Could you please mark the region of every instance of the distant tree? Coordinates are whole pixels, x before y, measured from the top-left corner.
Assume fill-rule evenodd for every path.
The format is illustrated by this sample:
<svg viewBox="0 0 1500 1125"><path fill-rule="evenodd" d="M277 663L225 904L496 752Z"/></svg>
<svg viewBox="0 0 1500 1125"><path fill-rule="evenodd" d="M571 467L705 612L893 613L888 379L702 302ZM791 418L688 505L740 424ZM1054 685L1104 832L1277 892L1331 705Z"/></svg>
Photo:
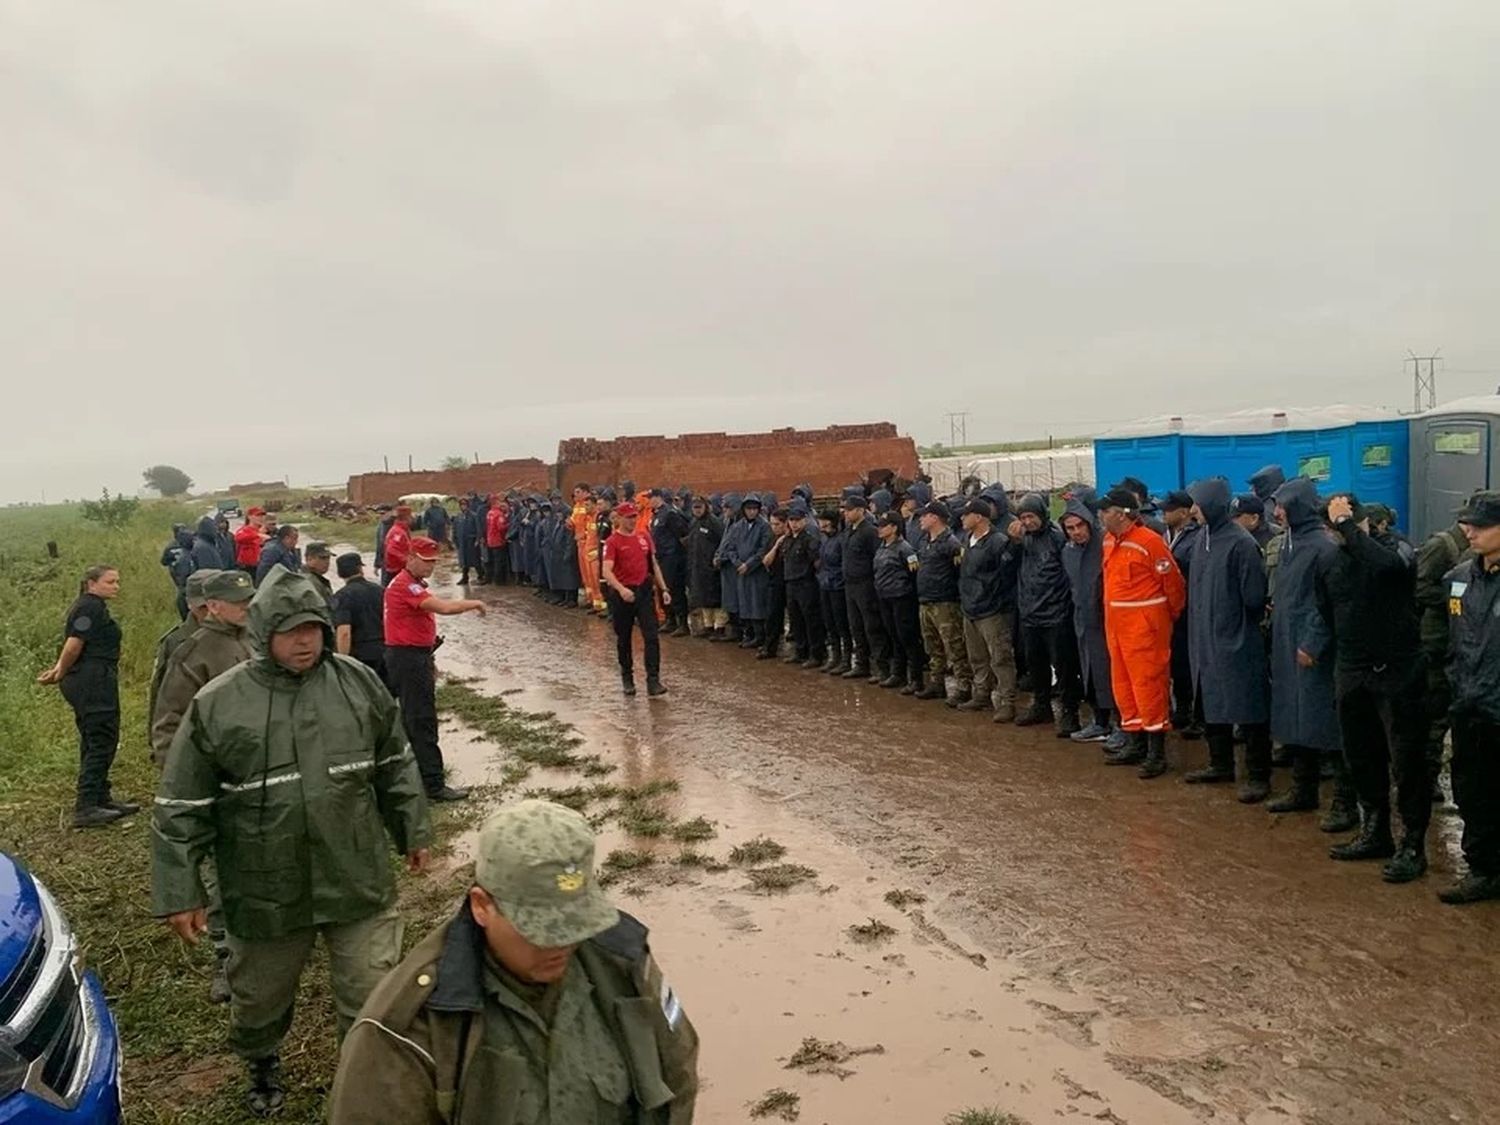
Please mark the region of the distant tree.
<svg viewBox="0 0 1500 1125"><path fill-rule="evenodd" d="M441 463L440 468L446 471L467 469L470 465L469 459L461 455L451 455L444 458Z"/></svg>
<svg viewBox="0 0 1500 1125"><path fill-rule="evenodd" d="M185 495L193 486L193 479L181 469L168 465L155 465L143 471L143 478L146 486L158 492L164 497L175 497Z"/></svg>
<svg viewBox="0 0 1500 1125"><path fill-rule="evenodd" d="M139 507L139 501L134 497L122 494L111 496L107 488L102 491L100 500L85 500L80 503L83 517L88 520L99 523L110 529L117 529L128 523Z"/></svg>

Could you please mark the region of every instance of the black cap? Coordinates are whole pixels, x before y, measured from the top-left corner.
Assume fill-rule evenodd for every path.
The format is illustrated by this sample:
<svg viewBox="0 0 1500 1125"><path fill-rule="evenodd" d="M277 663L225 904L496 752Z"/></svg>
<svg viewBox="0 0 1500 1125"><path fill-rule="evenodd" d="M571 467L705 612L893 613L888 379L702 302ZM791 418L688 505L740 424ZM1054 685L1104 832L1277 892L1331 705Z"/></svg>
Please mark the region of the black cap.
<svg viewBox="0 0 1500 1125"><path fill-rule="evenodd" d="M877 526L887 526L899 529L903 529L905 525L905 521L897 511L888 510L880 515L876 520Z"/></svg>
<svg viewBox="0 0 1500 1125"><path fill-rule="evenodd" d="M845 510L862 509L868 509L868 502L864 496L851 495L845 497L842 505Z"/></svg>
<svg viewBox="0 0 1500 1125"><path fill-rule="evenodd" d="M1191 496L1186 490L1170 490L1159 503L1159 507L1163 511L1190 509L1195 505Z"/></svg>
<svg viewBox="0 0 1500 1125"><path fill-rule="evenodd" d="M806 520L810 515L810 511L807 505L799 500L789 505L786 513L788 519L793 519Z"/></svg>
<svg viewBox="0 0 1500 1125"><path fill-rule="evenodd" d="M1117 486L1110 489L1100 501L1098 507L1101 512L1110 509L1120 509L1134 513L1140 510L1140 502L1135 493L1127 488Z"/></svg>
<svg viewBox="0 0 1500 1125"><path fill-rule="evenodd" d="M965 505L963 515L979 515L990 520L994 520L994 509L988 501L977 497L972 499Z"/></svg>
<svg viewBox="0 0 1500 1125"><path fill-rule="evenodd" d="M1484 528L1500 525L1500 492L1492 491L1481 491L1472 495L1466 505L1458 514L1457 522L1475 527Z"/></svg>
<svg viewBox="0 0 1500 1125"><path fill-rule="evenodd" d="M1246 493L1236 496L1232 504L1232 510L1234 514L1247 514L1264 515L1265 509L1264 500L1252 493Z"/></svg>
<svg viewBox="0 0 1500 1125"><path fill-rule="evenodd" d="M348 579L358 574L363 564L362 556L357 552L348 552L338 556L335 561L336 571L339 577L343 579Z"/></svg>
<svg viewBox="0 0 1500 1125"><path fill-rule="evenodd" d="M938 500L934 500L925 505L921 510L921 514L934 516L946 522L950 521L953 513L947 504Z"/></svg>

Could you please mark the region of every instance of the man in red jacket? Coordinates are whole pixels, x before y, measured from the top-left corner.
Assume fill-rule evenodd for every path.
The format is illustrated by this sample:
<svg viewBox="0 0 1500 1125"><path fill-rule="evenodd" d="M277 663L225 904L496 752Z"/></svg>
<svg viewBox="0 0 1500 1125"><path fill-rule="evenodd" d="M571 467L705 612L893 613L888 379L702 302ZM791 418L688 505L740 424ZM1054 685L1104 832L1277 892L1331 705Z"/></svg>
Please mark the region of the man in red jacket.
<svg viewBox="0 0 1500 1125"><path fill-rule="evenodd" d="M1138 500L1128 489L1113 488L1104 496L1098 513L1107 535L1103 545L1103 588L1106 635L1110 661L1111 684L1123 729L1132 739L1124 750L1106 755L1110 764L1140 766L1138 775L1145 780L1166 773L1165 741L1169 723L1172 626L1187 604L1184 578L1163 538L1142 523Z"/></svg>
<svg viewBox="0 0 1500 1125"><path fill-rule="evenodd" d="M261 529L266 514L260 507L253 507L247 510L245 522L233 534L236 567L253 576L257 568L261 551L267 538Z"/></svg>
<svg viewBox="0 0 1500 1125"><path fill-rule="evenodd" d="M488 580L491 585L497 585L509 581L509 553L508 549L509 505L492 493L488 499L485 534L488 554Z"/></svg>
<svg viewBox="0 0 1500 1125"><path fill-rule="evenodd" d="M385 538L384 547L384 565L382 577L382 586L389 586L393 578L405 567L411 549L411 537L412 509L407 505L402 504L395 509L395 519Z"/></svg>

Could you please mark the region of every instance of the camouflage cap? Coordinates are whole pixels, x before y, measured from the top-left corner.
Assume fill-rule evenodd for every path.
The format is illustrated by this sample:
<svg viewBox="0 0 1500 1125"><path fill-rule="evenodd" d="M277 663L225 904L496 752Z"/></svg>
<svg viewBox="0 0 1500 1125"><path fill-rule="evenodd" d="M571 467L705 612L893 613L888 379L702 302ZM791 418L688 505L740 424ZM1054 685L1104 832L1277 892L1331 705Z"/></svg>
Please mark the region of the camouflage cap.
<svg viewBox="0 0 1500 1125"><path fill-rule="evenodd" d="M206 592L207 585L214 577L226 572L219 569L211 568L202 568L192 573L186 580L184 589L186 602L190 608L201 608L209 596Z"/></svg>
<svg viewBox="0 0 1500 1125"><path fill-rule="evenodd" d="M242 603L250 601L256 593L255 586L249 575L239 570L219 570L208 572L213 575L204 584L204 597L208 600L216 600L233 603Z"/></svg>
<svg viewBox="0 0 1500 1125"><path fill-rule="evenodd" d="M476 861L476 882L494 898L501 912L530 943L547 949L576 945L609 929L618 922L618 911L611 905L594 876L595 837L585 818L573 809L532 798L504 807L492 815L481 828Z"/></svg>

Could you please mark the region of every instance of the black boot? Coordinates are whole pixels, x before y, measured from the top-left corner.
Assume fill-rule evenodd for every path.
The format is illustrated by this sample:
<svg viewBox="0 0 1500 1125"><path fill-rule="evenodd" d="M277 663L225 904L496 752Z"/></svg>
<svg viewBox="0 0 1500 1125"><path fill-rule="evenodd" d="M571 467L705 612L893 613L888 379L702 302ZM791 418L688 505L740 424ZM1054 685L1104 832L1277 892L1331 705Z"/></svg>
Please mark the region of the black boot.
<svg viewBox="0 0 1500 1125"><path fill-rule="evenodd" d="M1059 739L1071 739L1072 735L1081 729L1078 712L1076 708L1069 709L1065 708L1058 719L1055 736Z"/></svg>
<svg viewBox="0 0 1500 1125"><path fill-rule="evenodd" d="M1052 722L1054 718L1050 702L1033 701L1031 705L1016 718L1015 725L1022 727L1037 725Z"/></svg>
<svg viewBox="0 0 1500 1125"><path fill-rule="evenodd" d="M886 689L895 689L903 687L906 682L905 671L892 665L888 675L879 682L879 686Z"/></svg>
<svg viewBox="0 0 1500 1125"><path fill-rule="evenodd" d="M947 693L946 688L940 678L934 679L929 679L925 684L916 694L916 698L923 700L947 699Z"/></svg>
<svg viewBox="0 0 1500 1125"><path fill-rule="evenodd" d="M1252 804L1265 801L1269 795L1272 769L1272 747L1268 728L1252 728L1248 734L1245 755L1245 779L1238 788L1237 798L1241 803Z"/></svg>
<svg viewBox="0 0 1500 1125"><path fill-rule="evenodd" d="M1184 782L1191 784L1207 784L1232 782L1235 778L1233 743L1232 736L1226 732L1208 736L1209 764L1204 768L1188 772L1184 776Z"/></svg>
<svg viewBox="0 0 1500 1125"><path fill-rule="evenodd" d="M98 806L76 809L73 819L73 828L78 829L86 829L110 824L121 819L125 815L115 809Z"/></svg>
<svg viewBox="0 0 1500 1125"><path fill-rule="evenodd" d="M855 654L854 658L847 668L840 674L843 679L857 680L868 678L870 671L869 666L859 654Z"/></svg>
<svg viewBox="0 0 1500 1125"><path fill-rule="evenodd" d="M1331 847L1328 855L1335 860L1351 861L1392 858L1396 850L1390 827L1390 808L1372 809L1361 802L1360 808L1363 820L1360 830L1355 838L1345 843Z"/></svg>
<svg viewBox="0 0 1500 1125"><path fill-rule="evenodd" d="M815 671L825 670L828 658L824 652L816 650L810 652L807 658L802 662L801 666L804 670Z"/></svg>
<svg viewBox="0 0 1500 1125"><path fill-rule="evenodd" d="M633 673L626 672L622 672L622 683L623 693L627 696L633 696L637 694Z"/></svg>
<svg viewBox="0 0 1500 1125"><path fill-rule="evenodd" d="M1486 875L1471 871L1450 887L1440 892L1438 896L1443 903L1453 905L1460 905L1500 898L1500 876Z"/></svg>
<svg viewBox="0 0 1500 1125"><path fill-rule="evenodd" d="M1285 813L1316 810L1320 807L1319 790L1319 752L1305 747L1287 747L1291 754L1292 786L1286 793L1267 803L1266 808L1269 813Z"/></svg>
<svg viewBox="0 0 1500 1125"><path fill-rule="evenodd" d="M1425 849L1425 830L1416 832L1406 831L1394 856L1382 869L1382 877L1385 882L1396 884L1413 881L1426 873L1428 865Z"/></svg>
<svg viewBox="0 0 1500 1125"><path fill-rule="evenodd" d="M647 691L648 696L654 698L667 695L667 689L658 678L648 676Z"/></svg>
<svg viewBox="0 0 1500 1125"><path fill-rule="evenodd" d="M1124 749L1118 752L1106 751L1105 760L1107 765L1125 766L1144 764L1149 752L1149 743L1145 733L1137 731L1131 733Z"/></svg>
<svg viewBox="0 0 1500 1125"><path fill-rule="evenodd" d="M1334 771L1333 793L1328 813L1320 820L1319 827L1321 831L1332 833L1351 831L1360 825L1356 797L1347 767L1341 755L1330 756Z"/></svg>
<svg viewBox="0 0 1500 1125"><path fill-rule="evenodd" d="M973 698L972 687L959 687L953 695L947 697L945 701L947 706L954 709L960 709Z"/></svg>
<svg viewBox="0 0 1500 1125"><path fill-rule="evenodd" d="M1166 732L1148 732L1146 736L1147 746L1146 758L1138 770L1138 777L1147 780L1156 778L1166 773L1168 768L1165 754Z"/></svg>
<svg viewBox="0 0 1500 1125"><path fill-rule="evenodd" d="M258 1117L267 1116L280 1110L285 1102L285 1090L282 1082L279 1056L272 1055L264 1058L249 1061L249 1083L246 1096L246 1103L251 1113Z"/></svg>
<svg viewBox="0 0 1500 1125"><path fill-rule="evenodd" d="M825 657L817 671L828 674L839 663L840 655L840 643L835 639L828 644Z"/></svg>
<svg viewBox="0 0 1500 1125"><path fill-rule="evenodd" d="M900 694L904 695L917 696L923 690L922 681L922 677L920 673L910 673L905 684L900 690Z"/></svg>

